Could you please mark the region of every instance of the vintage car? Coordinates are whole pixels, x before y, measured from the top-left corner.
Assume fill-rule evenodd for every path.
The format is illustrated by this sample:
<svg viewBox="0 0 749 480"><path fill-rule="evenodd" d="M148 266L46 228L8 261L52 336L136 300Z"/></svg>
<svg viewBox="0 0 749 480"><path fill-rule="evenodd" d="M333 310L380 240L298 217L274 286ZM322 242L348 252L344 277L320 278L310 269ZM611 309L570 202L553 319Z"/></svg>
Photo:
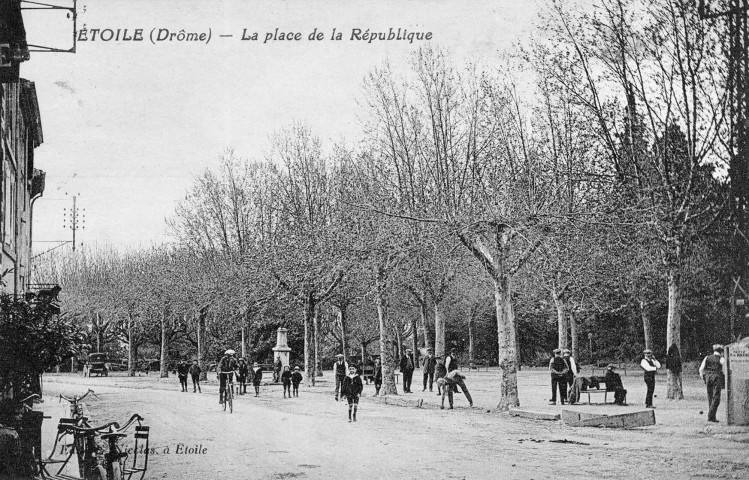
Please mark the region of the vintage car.
<svg viewBox="0 0 749 480"><path fill-rule="evenodd" d="M104 353L91 353L88 358L89 366L89 376L94 374L108 376L109 368L107 362L107 355Z"/></svg>

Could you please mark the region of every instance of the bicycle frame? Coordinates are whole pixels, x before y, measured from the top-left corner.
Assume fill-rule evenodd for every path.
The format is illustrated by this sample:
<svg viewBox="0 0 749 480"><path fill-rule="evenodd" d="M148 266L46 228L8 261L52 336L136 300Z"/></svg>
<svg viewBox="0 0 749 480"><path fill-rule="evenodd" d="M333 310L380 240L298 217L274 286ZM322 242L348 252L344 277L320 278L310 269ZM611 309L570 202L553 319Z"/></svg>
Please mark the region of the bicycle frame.
<svg viewBox="0 0 749 480"><path fill-rule="evenodd" d="M235 372L219 372L220 375L227 375L227 381L225 385L224 394L224 403L223 405L225 410L228 403L230 413L234 412L233 411L233 394L234 384L233 379Z"/></svg>

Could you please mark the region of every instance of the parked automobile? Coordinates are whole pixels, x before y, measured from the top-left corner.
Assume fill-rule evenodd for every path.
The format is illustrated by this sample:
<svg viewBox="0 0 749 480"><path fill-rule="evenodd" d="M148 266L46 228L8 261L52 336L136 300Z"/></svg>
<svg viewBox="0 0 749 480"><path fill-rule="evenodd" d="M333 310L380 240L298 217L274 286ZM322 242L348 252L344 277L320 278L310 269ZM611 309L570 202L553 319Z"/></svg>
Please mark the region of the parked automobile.
<svg viewBox="0 0 749 480"><path fill-rule="evenodd" d="M90 365L89 372L89 376L94 374L108 376L109 367L107 361L107 355L104 353L93 353L89 355L88 361Z"/></svg>

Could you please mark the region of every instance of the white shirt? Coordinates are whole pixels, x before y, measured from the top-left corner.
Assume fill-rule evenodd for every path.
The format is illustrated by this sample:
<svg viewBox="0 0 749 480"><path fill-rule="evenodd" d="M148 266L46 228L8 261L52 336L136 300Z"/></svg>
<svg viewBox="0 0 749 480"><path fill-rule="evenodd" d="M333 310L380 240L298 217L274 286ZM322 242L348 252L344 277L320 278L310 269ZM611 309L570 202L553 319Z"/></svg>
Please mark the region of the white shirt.
<svg viewBox="0 0 749 480"><path fill-rule="evenodd" d="M644 358L642 359L640 366L646 371L657 371L657 369L661 367L660 363L654 358L651 358L650 361L652 361L654 365L655 366L651 366L648 362L648 359Z"/></svg>
<svg viewBox="0 0 749 480"><path fill-rule="evenodd" d="M333 368L334 375L336 375L337 367L339 363L337 360L334 364L332 370ZM349 369L349 367L347 362L343 362L343 365L345 366L345 370L347 376L348 375Z"/></svg>
<svg viewBox="0 0 749 480"><path fill-rule="evenodd" d="M703 360L700 367L699 368L699 373L700 377L704 379L704 372L706 363L707 355ZM720 357L720 361L721 365L725 365L725 359L722 355L717 352L714 352L715 355L719 355Z"/></svg>

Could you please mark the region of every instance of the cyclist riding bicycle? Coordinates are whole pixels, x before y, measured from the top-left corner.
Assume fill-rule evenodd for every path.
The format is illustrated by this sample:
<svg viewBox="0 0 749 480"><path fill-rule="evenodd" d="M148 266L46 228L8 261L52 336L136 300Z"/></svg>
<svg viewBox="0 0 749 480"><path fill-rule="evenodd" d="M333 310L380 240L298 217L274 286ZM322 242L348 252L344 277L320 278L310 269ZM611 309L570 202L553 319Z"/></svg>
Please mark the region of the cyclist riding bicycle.
<svg viewBox="0 0 749 480"><path fill-rule="evenodd" d="M218 366L218 374L220 383L219 400L220 405L224 403L224 393L226 389L227 381L233 381L233 373L237 371L238 367L238 362L235 356L235 351L231 349L227 349Z"/></svg>

